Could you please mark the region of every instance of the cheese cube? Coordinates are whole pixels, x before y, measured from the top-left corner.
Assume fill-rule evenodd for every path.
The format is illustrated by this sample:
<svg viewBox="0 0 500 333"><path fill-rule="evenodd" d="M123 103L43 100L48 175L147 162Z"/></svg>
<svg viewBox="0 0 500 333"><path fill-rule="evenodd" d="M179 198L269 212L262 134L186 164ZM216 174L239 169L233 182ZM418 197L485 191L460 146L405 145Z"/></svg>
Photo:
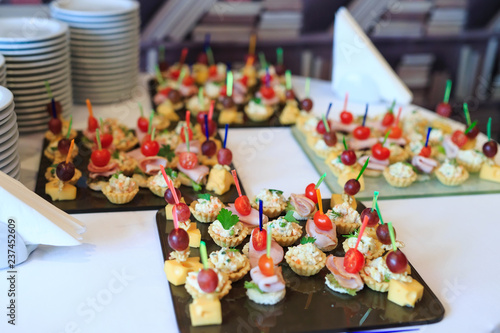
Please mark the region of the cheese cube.
<svg viewBox="0 0 500 333"><path fill-rule="evenodd" d="M215 165L210 171L206 186L206 190L215 192L217 195L221 195L227 192L230 188L234 181L231 173L222 166Z"/></svg>
<svg viewBox="0 0 500 333"><path fill-rule="evenodd" d="M388 296L388 300L389 300L401 306L405 306L414 307L416 302L422 298L424 289L420 283L414 279L409 283L391 279L389 285Z"/></svg>
<svg viewBox="0 0 500 333"><path fill-rule="evenodd" d="M496 165L490 165L486 163L484 163L480 171L479 177L482 179L495 182L499 182L500 184L500 166Z"/></svg>
<svg viewBox="0 0 500 333"><path fill-rule="evenodd" d="M164 269L168 281L176 286L185 284L187 276L189 272L196 272L200 270L203 266L199 261L199 257L189 257L186 261L181 263L176 260L169 260L165 261Z"/></svg>
<svg viewBox="0 0 500 333"><path fill-rule="evenodd" d="M220 302L218 298L211 299L204 297L196 298L189 306L189 308L192 326L219 325L222 323L222 319L221 306Z"/></svg>
<svg viewBox="0 0 500 333"><path fill-rule="evenodd" d="M200 246L201 237L201 233L199 229L197 229L196 223L191 223L187 232L189 236L189 246L195 248L199 248Z"/></svg>
<svg viewBox="0 0 500 333"><path fill-rule="evenodd" d="M346 182L351 179L356 179L359 173L360 172L353 172L349 171L347 172L341 173L338 178L338 183L343 189ZM363 191L364 191L365 187L363 174L359 179L360 187L360 192Z"/></svg>
<svg viewBox="0 0 500 333"><path fill-rule="evenodd" d="M67 200L74 200L76 197L77 191L76 187L68 183L65 183L60 191L59 185L59 181L58 180L46 183L45 192L50 196L53 201L62 200L60 201Z"/></svg>

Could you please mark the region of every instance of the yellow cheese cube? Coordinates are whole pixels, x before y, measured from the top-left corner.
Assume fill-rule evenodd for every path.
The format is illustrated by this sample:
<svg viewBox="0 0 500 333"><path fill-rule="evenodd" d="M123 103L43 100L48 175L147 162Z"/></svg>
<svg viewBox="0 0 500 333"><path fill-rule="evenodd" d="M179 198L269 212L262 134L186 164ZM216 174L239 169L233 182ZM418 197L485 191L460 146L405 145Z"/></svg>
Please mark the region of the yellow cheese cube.
<svg viewBox="0 0 500 333"><path fill-rule="evenodd" d="M409 283L391 279L389 285L388 296L388 300L389 300L401 306L405 306L414 307L416 302L422 298L424 289L420 283L414 279Z"/></svg>
<svg viewBox="0 0 500 333"><path fill-rule="evenodd" d="M235 107L234 109L224 109L220 112L218 120L220 124L231 124L236 123L240 124L243 123L243 113L237 111Z"/></svg>
<svg viewBox="0 0 500 333"><path fill-rule="evenodd" d="M496 165L489 165L488 163L484 163L480 171L479 177L482 179L495 182L499 182L500 184L500 166Z"/></svg>
<svg viewBox="0 0 500 333"><path fill-rule="evenodd" d="M338 183L343 189L346 182L351 179L356 179L359 173L360 172L352 172L348 171L350 172L345 172L340 174L338 178ZM365 188L364 179L363 174L358 180L360 184L360 192L364 190Z"/></svg>
<svg viewBox="0 0 500 333"><path fill-rule="evenodd" d="M330 206L333 207L340 204L344 203L344 199L342 194L332 194L330 202ZM355 198L353 197L352 197L353 199L351 205L352 208L355 209L357 208L357 203Z"/></svg>
<svg viewBox="0 0 500 333"><path fill-rule="evenodd" d="M191 223L189 228L187 231L187 232L189 236L189 245L190 247L199 248L200 246L201 237L201 233L199 229L198 230L195 222L193 223Z"/></svg>
<svg viewBox="0 0 500 333"><path fill-rule="evenodd" d="M76 197L77 191L76 187L68 183L64 183L64 184L60 190L59 185L59 180L46 183L45 191L51 198L54 201L61 200L59 201L68 200L74 200Z"/></svg>
<svg viewBox="0 0 500 333"><path fill-rule="evenodd" d="M211 299L204 297L200 298L196 298L189 306L189 308L192 326L219 325L222 323L222 319L221 306L220 302L218 298Z"/></svg>
<svg viewBox="0 0 500 333"><path fill-rule="evenodd" d="M231 186L234 182L233 178L230 172L221 165L215 165L210 171L206 188L207 190L215 192L217 195L221 195L225 193L229 190Z"/></svg>
<svg viewBox="0 0 500 333"><path fill-rule="evenodd" d="M196 272L204 267L199 261L199 257L189 257L186 261L181 263L176 260L169 260L165 261L164 269L167 278L169 282L177 286L185 284L187 276L189 272Z"/></svg>

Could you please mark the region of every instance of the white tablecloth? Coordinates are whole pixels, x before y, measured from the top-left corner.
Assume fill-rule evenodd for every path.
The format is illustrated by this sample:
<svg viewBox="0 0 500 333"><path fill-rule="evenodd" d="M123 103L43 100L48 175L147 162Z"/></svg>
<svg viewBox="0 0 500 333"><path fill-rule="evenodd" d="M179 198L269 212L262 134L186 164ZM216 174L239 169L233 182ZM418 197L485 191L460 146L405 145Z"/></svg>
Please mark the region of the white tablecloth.
<svg viewBox="0 0 500 333"><path fill-rule="evenodd" d="M0 303L4 310L0 311L0 332L176 332L177 327L168 285L163 269L163 262L155 219L156 211L143 211L74 215L88 226L83 245L76 247L39 247L25 263L18 267L17 323L15 327L7 324L6 313L7 284L5 271L0 271ZM408 258L446 308L445 318L440 323L419 327L424 332L491 332L500 322L500 296L498 256L500 243L496 238L500 233L499 201L500 194L379 201L385 220L393 222L398 231L398 238L404 241ZM230 129L228 144L234 155L234 162L249 197L255 194L263 187L280 188L288 195L293 192L301 193L307 184L318 179L318 174L294 140L288 129ZM21 181L33 190L41 151L41 133L21 137L19 142L22 161ZM137 101L149 106L149 98L143 84L139 84L134 101L108 106L94 106L95 117L116 117L129 126L134 126L139 114ZM314 113L323 113L331 100L335 103L331 115L337 115L342 106L342 101L333 97L327 82L312 80L311 95L315 103ZM86 107L76 105L73 110L75 128L85 128L87 115ZM301 98L304 81L298 77L293 83ZM362 114L365 106L352 104L349 109ZM384 112L386 105L372 106L369 112ZM329 196L329 190L323 185L321 189L323 196ZM406 107L404 112L415 107Z"/></svg>

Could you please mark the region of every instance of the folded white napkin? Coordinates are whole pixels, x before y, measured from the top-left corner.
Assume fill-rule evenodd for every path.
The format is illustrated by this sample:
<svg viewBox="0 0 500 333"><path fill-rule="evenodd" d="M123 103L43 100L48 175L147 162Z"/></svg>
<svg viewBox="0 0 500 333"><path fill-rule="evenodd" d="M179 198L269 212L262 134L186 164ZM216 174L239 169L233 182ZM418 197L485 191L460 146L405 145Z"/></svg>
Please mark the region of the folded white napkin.
<svg viewBox="0 0 500 333"><path fill-rule="evenodd" d="M7 224L9 219L14 219L16 228L14 229L23 239L25 244L40 244L60 246L71 246L80 244L83 238L81 235L86 229L85 225L73 217L59 209L28 189L21 183L0 171L0 223Z"/></svg>

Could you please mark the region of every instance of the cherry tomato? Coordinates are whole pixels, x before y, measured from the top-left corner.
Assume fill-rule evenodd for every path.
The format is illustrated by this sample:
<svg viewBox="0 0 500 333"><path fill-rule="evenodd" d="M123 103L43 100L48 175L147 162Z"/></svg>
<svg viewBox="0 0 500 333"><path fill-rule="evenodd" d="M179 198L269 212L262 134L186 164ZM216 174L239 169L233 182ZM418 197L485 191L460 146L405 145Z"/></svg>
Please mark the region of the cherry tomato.
<svg viewBox="0 0 500 333"><path fill-rule="evenodd" d="M255 228L252 232L252 244L255 250L260 251L264 250L266 249L267 241L267 232L264 228L262 231L258 228Z"/></svg>
<svg viewBox="0 0 500 333"><path fill-rule="evenodd" d="M170 87L166 87L162 89L158 92L161 94L165 96L168 96L169 92L173 89Z"/></svg>
<svg viewBox="0 0 500 333"><path fill-rule="evenodd" d="M384 160L388 159L390 155L390 150L388 149L389 148L383 147L381 143L376 143L372 148L372 153L373 157L379 160Z"/></svg>
<svg viewBox="0 0 500 333"><path fill-rule="evenodd" d="M388 111L384 116L382 120L382 125L386 127L392 125L395 119L394 115L392 111Z"/></svg>
<svg viewBox="0 0 500 333"><path fill-rule="evenodd" d="M111 156L110 152L106 149L102 149L100 150L94 150L91 155L91 160L94 165L98 167L102 167L106 166L109 162L111 158Z"/></svg>
<svg viewBox="0 0 500 333"><path fill-rule="evenodd" d="M239 213L244 216L246 216L250 214L252 208L249 200L247 196L245 195L241 195L243 196L239 196L235 201L235 207L238 213Z"/></svg>
<svg viewBox="0 0 500 333"><path fill-rule="evenodd" d="M436 109L436 113L444 117L448 117L451 115L452 111L451 105L448 103L441 102L441 103L437 105Z"/></svg>
<svg viewBox="0 0 500 333"><path fill-rule="evenodd" d="M185 86L189 86L193 85L195 81L194 80L191 76L187 76L183 78L182 84Z"/></svg>
<svg viewBox="0 0 500 333"><path fill-rule="evenodd" d="M185 133L184 127L185 129L184 125L181 129L180 133L180 137L182 142L185 143L186 137L184 131ZM191 141L193 137L193 133L191 129L192 128L188 128L188 133L189 141Z"/></svg>
<svg viewBox="0 0 500 333"><path fill-rule="evenodd" d="M314 215L314 222L315 224L319 229L327 231L332 229L333 227L332 222L329 217L325 214L320 212L321 211L317 211Z"/></svg>
<svg viewBox="0 0 500 333"><path fill-rule="evenodd" d="M193 169L198 163L198 159L196 154L192 152L183 152L179 154L179 164L184 168L190 170L188 169Z"/></svg>
<svg viewBox="0 0 500 333"><path fill-rule="evenodd" d="M245 86L249 85L248 84L248 78L245 74L239 81Z"/></svg>
<svg viewBox="0 0 500 333"><path fill-rule="evenodd" d="M170 76L174 79L178 79L178 78L180 74L180 70L178 69L172 69L170 73Z"/></svg>
<svg viewBox="0 0 500 333"><path fill-rule="evenodd" d="M149 141L144 142L141 147L141 153L145 156L156 156L158 153L160 149L159 143L157 141L153 141L149 140Z"/></svg>
<svg viewBox="0 0 500 333"><path fill-rule="evenodd" d="M107 148L112 144L113 140L113 136L109 133L102 133L100 136L101 144L102 148ZM95 136L94 141L94 143L97 144L97 139Z"/></svg>
<svg viewBox="0 0 500 333"><path fill-rule="evenodd" d="M402 132L401 128L397 127L398 126L394 126L392 127L386 131L386 134L388 130L391 130L391 132L388 137L392 139L397 139L401 138L402 134Z"/></svg>
<svg viewBox="0 0 500 333"><path fill-rule="evenodd" d="M359 140L365 140L369 138L370 134L370 130L368 127L364 126L359 126L354 129L353 134L354 137Z"/></svg>
<svg viewBox="0 0 500 333"><path fill-rule="evenodd" d="M96 118L94 117L89 117L88 120L88 129L90 132L94 132L98 127L98 122Z"/></svg>
<svg viewBox="0 0 500 333"><path fill-rule="evenodd" d="M344 262L344 269L349 273L355 274L359 272L363 267L365 263L365 259L363 255L359 250L352 248L351 248L345 253Z"/></svg>
<svg viewBox="0 0 500 333"><path fill-rule="evenodd" d="M137 127L144 133L146 133L148 130L149 126L149 122L147 118L143 117L139 117L137 123Z"/></svg>
<svg viewBox="0 0 500 333"><path fill-rule="evenodd" d="M265 76L262 76L261 80L261 84L264 85L266 85L267 75L263 75ZM269 76L269 82L270 84L273 80L273 78L270 74Z"/></svg>
<svg viewBox="0 0 500 333"><path fill-rule="evenodd" d="M431 148L429 146L425 147L426 146L422 147L421 151L420 151L419 155L427 158L431 156Z"/></svg>
<svg viewBox="0 0 500 333"><path fill-rule="evenodd" d="M263 98L267 99L271 99L275 97L275 93L273 88L271 87L263 86L260 88L260 92Z"/></svg>
<svg viewBox="0 0 500 333"><path fill-rule="evenodd" d="M456 144L459 148L461 148L466 144L468 139L466 135L461 131L460 130L456 130L452 135L451 137L451 141Z"/></svg>
<svg viewBox="0 0 500 333"><path fill-rule="evenodd" d="M316 205L318 201L317 199L317 195L314 183L311 183L306 187L305 192L305 196L311 200L312 200Z"/></svg>
<svg viewBox="0 0 500 333"><path fill-rule="evenodd" d="M263 275L268 276L273 276L274 274L274 266L273 259L265 254L263 254L260 258L258 264L260 270Z"/></svg>
<svg viewBox="0 0 500 333"><path fill-rule="evenodd" d="M342 111L340 115L341 122L344 124L348 124L352 123L353 119L353 114L348 111Z"/></svg>
<svg viewBox="0 0 500 333"><path fill-rule="evenodd" d="M218 71L217 70L217 66L215 65L211 65L208 70L209 77L213 77L217 75Z"/></svg>

